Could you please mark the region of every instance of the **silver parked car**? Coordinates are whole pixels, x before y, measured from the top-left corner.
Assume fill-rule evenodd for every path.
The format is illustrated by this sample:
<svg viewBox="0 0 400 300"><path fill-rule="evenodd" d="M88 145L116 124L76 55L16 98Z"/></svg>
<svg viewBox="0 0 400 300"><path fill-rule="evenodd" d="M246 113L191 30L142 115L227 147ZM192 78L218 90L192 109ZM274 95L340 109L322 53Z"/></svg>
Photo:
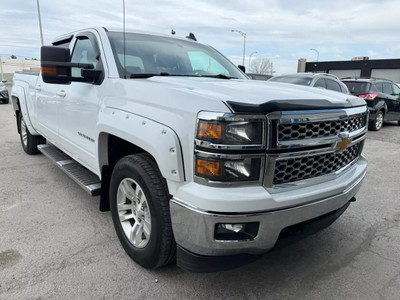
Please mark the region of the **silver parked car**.
<svg viewBox="0 0 400 300"><path fill-rule="evenodd" d="M350 94L348 89L346 85L342 83L338 77L334 75L326 73L293 73L295 74L290 74L272 77L269 81L287 83L302 85L320 88L331 90L347 94Z"/></svg>

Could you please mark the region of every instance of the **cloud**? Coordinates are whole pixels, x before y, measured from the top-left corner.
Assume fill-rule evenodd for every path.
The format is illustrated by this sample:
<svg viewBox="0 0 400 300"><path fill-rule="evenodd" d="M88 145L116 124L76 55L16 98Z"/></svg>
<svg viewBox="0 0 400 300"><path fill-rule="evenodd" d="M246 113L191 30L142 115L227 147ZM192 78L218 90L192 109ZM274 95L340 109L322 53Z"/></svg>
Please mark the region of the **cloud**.
<svg viewBox="0 0 400 300"><path fill-rule="evenodd" d="M274 62L277 73L296 72L298 58L303 57L309 60L315 60L315 53L309 48L316 48L320 53L320 60L344 60L356 56L365 56L372 52L381 58L392 58L398 56L399 50L389 46L398 43L398 37L400 2L396 1L359 0L355 1L333 0L321 1L305 0L299 1L259 0L204 1L198 0L167 0L161 1L150 0L146 1L126 1L126 15L127 29L131 31L140 30L168 34L173 28L179 36L185 36L192 31L199 41L213 46L236 62L241 61L243 46L243 37L236 33L232 33L230 29L237 29L247 33L246 54L254 52L263 53ZM73 0L58 1L48 0L40 0L43 28L45 43L49 44L57 36L67 32L95 26L104 26L111 29L122 30L122 1L104 0L91 1ZM0 45L0 54L8 56L12 54L24 57L38 57L40 44L36 1L14 0L3 1L0 13L0 21L2 25L2 37Z"/></svg>

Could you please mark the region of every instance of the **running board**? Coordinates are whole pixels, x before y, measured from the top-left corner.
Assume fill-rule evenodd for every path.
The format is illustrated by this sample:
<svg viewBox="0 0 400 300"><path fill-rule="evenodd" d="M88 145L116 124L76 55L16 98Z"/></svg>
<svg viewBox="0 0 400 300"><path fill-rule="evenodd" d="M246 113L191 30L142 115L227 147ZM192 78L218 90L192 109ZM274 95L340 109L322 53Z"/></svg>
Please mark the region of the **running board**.
<svg viewBox="0 0 400 300"><path fill-rule="evenodd" d="M93 173L74 160L56 147L50 144L43 144L37 146L38 150L42 153L53 162L72 179L82 187L86 191L93 196L99 196L101 192L101 182L98 176Z"/></svg>

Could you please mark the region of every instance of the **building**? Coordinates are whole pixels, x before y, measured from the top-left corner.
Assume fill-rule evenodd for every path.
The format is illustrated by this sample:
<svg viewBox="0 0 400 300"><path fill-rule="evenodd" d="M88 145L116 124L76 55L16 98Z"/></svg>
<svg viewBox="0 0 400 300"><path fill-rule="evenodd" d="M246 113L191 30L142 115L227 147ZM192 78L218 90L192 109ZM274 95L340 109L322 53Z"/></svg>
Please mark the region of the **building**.
<svg viewBox="0 0 400 300"><path fill-rule="evenodd" d="M303 59L299 59L298 68L298 72L312 72L316 73L323 72L332 74L337 76L340 78L348 77L367 78L383 78L391 80L397 83L400 83L400 59L377 59L371 60L367 57L356 57L349 61L336 61L314 62L307 62Z"/></svg>

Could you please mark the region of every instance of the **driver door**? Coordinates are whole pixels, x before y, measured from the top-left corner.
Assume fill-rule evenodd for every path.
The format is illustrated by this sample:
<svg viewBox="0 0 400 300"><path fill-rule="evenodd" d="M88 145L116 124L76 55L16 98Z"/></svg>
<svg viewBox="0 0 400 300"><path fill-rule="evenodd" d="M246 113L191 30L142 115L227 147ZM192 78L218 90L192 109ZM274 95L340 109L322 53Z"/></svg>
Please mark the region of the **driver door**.
<svg viewBox="0 0 400 300"><path fill-rule="evenodd" d="M71 82L71 84L64 87L63 94L59 107L59 136L62 147L66 152L76 160L92 171L98 173L97 159L95 157L97 141L97 133L96 129L99 110L99 104L102 93L102 84L98 85L86 82ZM93 64L95 69L104 70L100 54L98 43L98 39L94 32L87 32L77 35L71 57L71 63L78 63ZM81 68L72 68L71 73L72 77L81 77Z"/></svg>

